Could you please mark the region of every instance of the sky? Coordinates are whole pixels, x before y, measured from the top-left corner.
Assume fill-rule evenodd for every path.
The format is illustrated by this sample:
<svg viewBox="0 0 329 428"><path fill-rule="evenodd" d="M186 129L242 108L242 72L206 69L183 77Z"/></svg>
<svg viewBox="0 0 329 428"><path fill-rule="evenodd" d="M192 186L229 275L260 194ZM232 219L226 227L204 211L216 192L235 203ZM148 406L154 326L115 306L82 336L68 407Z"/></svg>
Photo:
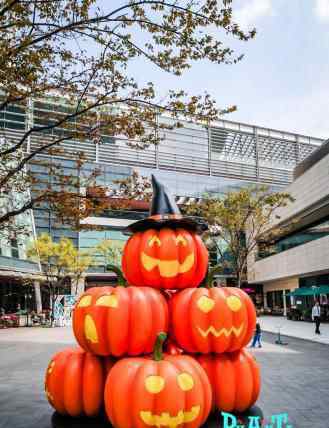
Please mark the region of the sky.
<svg viewBox="0 0 329 428"><path fill-rule="evenodd" d="M257 34L255 39L246 43L232 43L237 52L246 54L244 59L236 65L218 65L207 62L197 63L181 77L174 77L164 72L158 71L147 62L139 63L135 69L140 81L154 81L163 93L172 88L182 88L192 93L202 93L206 91L214 97L221 108L236 104L239 110L224 117L230 120L323 138L329 138L329 0L234 0L233 5L236 21L245 29L256 27Z"/></svg>

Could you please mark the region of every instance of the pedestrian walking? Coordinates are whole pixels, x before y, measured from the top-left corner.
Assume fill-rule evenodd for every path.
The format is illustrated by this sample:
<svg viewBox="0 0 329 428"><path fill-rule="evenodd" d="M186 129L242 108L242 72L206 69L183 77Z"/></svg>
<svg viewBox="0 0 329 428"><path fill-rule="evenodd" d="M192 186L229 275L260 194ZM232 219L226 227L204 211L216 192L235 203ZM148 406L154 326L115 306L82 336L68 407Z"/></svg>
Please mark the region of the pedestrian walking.
<svg viewBox="0 0 329 428"><path fill-rule="evenodd" d="M254 334L253 341L251 347L252 348L254 348L258 342L258 347L260 348L262 347L261 340L261 328L259 323L256 323L255 333Z"/></svg>
<svg viewBox="0 0 329 428"><path fill-rule="evenodd" d="M321 334L319 329L321 320L321 309L320 305L318 301L316 301L315 304L312 309L312 319L315 323L315 333L317 334Z"/></svg>

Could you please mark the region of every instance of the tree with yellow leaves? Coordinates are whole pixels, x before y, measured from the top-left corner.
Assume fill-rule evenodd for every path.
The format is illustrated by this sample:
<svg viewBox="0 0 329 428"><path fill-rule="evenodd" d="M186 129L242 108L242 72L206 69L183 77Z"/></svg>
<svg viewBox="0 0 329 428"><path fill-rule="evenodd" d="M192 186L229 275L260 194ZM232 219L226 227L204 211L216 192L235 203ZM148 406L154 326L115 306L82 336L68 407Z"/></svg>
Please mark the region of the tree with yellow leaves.
<svg viewBox="0 0 329 428"><path fill-rule="evenodd" d="M208 247L215 249L219 257L216 265L209 271L208 278L209 283L215 274L225 274L225 268L229 268L233 272L238 287L240 288L246 273L248 257L260 246L270 248L284 228L288 229L288 225L282 226L279 221L279 210L295 200L288 192L273 192L268 186L261 186L251 186L227 193L220 198L205 196L200 203L195 203L188 206L185 210L191 215L197 215L205 218L209 225L209 231L203 235Z"/></svg>
<svg viewBox="0 0 329 428"><path fill-rule="evenodd" d="M57 242L54 242L50 236L46 234L42 234L39 238L35 240L28 250L28 256L39 261L40 261L45 279L42 284L49 294L52 309L51 316L51 323L53 326L54 318L54 304L58 295L62 294L66 287L77 287L79 281L90 266L94 265L95 259L95 250L86 251L82 251L76 248L70 239L63 237Z"/></svg>
<svg viewBox="0 0 329 428"><path fill-rule="evenodd" d="M114 242L108 239L102 241L97 245L95 249L97 256L97 263L105 267L107 272L113 272L117 275L118 283L120 284L124 284L125 280L122 272L120 267L121 265L121 261L124 243L124 241L118 242Z"/></svg>

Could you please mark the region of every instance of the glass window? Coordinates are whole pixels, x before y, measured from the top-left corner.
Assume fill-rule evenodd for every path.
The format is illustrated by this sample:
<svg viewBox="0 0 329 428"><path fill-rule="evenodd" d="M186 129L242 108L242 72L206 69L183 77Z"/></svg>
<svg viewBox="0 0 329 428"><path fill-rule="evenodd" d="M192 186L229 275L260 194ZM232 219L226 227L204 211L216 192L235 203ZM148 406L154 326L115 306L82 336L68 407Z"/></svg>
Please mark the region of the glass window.
<svg viewBox="0 0 329 428"><path fill-rule="evenodd" d="M265 243L260 243L258 250L258 257L259 259L267 257L290 249L307 243L312 241L329 235L329 220L322 220L322 222L312 226L296 232L288 236L282 238L273 244L269 245Z"/></svg>

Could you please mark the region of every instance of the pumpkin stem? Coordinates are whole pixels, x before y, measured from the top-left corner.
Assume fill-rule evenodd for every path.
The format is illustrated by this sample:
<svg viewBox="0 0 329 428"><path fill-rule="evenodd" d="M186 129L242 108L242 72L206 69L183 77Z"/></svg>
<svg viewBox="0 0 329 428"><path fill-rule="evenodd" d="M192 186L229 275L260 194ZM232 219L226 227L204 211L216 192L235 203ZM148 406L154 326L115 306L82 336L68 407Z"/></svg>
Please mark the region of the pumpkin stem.
<svg viewBox="0 0 329 428"><path fill-rule="evenodd" d="M215 275L216 274L222 272L223 266L220 264L216 265L213 268L209 269L208 273L206 278L205 285L207 288L213 288L213 279Z"/></svg>
<svg viewBox="0 0 329 428"><path fill-rule="evenodd" d="M112 264L108 264L106 267L106 271L109 272L113 272L117 275L118 281L118 285L126 287L126 284L125 279L121 270L118 266Z"/></svg>
<svg viewBox="0 0 329 428"><path fill-rule="evenodd" d="M167 334L163 332L160 332L157 336L157 337L154 348L153 355L153 359L156 361L161 361L163 358L163 344L167 337Z"/></svg>

